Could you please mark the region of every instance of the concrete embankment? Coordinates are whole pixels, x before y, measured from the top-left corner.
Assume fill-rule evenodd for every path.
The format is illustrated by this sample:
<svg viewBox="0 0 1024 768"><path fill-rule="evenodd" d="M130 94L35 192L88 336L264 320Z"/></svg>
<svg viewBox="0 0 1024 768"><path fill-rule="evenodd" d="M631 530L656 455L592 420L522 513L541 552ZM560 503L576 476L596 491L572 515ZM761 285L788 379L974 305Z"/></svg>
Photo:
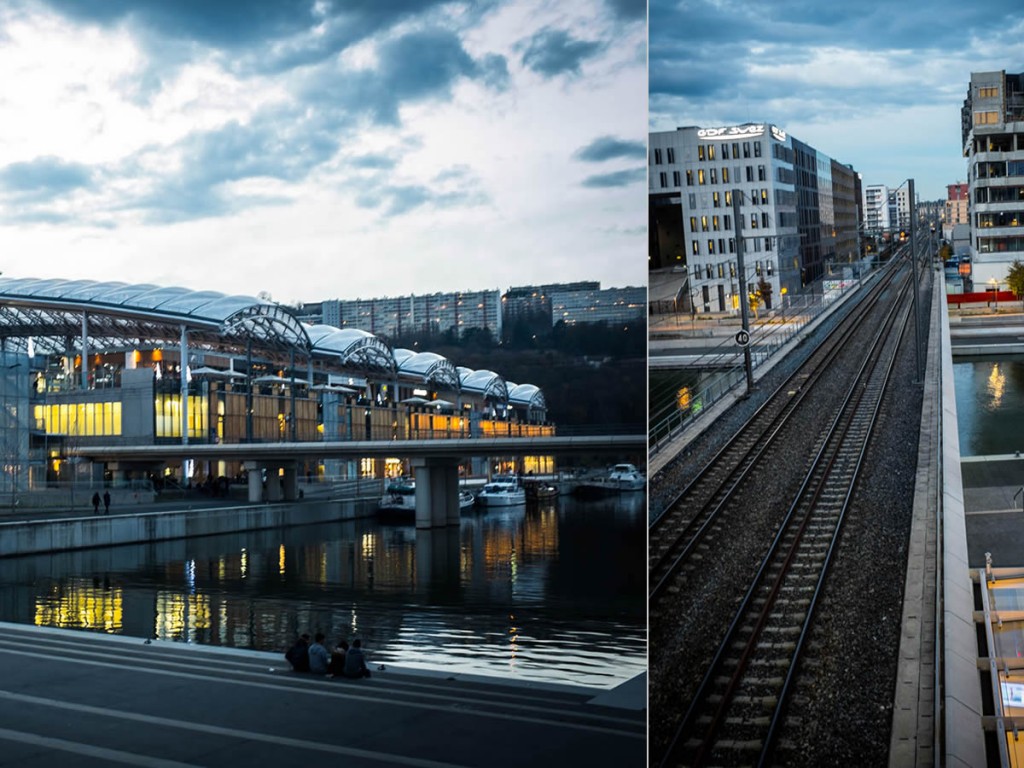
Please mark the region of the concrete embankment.
<svg viewBox="0 0 1024 768"><path fill-rule="evenodd" d="M306 524L350 520L369 513L367 502L345 501L334 499L294 503L214 506L167 510L143 511L111 515L95 515L56 518L49 516L33 519L10 520L0 523L0 557L38 554L50 552L140 543Z"/></svg>

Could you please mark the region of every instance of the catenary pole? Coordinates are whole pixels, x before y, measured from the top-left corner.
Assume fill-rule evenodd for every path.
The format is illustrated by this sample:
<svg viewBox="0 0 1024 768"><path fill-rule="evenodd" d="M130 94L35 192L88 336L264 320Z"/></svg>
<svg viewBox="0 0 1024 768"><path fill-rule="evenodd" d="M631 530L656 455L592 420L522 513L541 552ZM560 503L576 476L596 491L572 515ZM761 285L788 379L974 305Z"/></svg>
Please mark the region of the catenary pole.
<svg viewBox="0 0 1024 768"><path fill-rule="evenodd" d="M744 243L742 235L742 221L740 209L742 196L742 190L734 188L732 192L732 201L734 224L734 234L736 246L737 262L737 267L739 275L739 299L742 328L747 335L748 342L743 346L744 356L744 363L748 395L752 390L754 385L752 373L752 365L749 336L748 301L744 259Z"/></svg>

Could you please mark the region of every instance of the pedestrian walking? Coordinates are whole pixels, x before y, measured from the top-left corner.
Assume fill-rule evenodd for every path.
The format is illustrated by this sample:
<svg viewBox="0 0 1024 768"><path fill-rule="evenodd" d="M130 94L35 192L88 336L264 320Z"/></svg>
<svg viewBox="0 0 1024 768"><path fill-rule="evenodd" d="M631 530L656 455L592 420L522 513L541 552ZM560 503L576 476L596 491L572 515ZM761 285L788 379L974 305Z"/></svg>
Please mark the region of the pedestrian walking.
<svg viewBox="0 0 1024 768"><path fill-rule="evenodd" d="M110 504L111 502L111 497L108 490L103 495L103 499L105 510L105 514L109 515Z"/></svg>
<svg viewBox="0 0 1024 768"><path fill-rule="evenodd" d="M98 514L99 512L100 497L98 493L99 492L95 492L91 500L94 507L94 514Z"/></svg>

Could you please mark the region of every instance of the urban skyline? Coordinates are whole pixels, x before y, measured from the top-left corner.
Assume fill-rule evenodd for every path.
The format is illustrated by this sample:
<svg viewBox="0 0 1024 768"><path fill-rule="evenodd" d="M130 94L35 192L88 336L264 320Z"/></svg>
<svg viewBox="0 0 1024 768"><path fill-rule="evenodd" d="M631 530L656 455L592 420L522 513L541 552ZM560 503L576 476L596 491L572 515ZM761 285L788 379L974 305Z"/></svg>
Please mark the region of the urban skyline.
<svg viewBox="0 0 1024 768"><path fill-rule="evenodd" d="M1024 16L1018 4L1003 1L980 4L953 2L891 4L877 0L837 6L772 0L754 5L733 0L652 0L649 11L650 40L649 131L662 131L684 126L724 126L748 123L773 123L861 173L864 185L879 184L895 187L913 177L920 200L945 200L946 186L967 179L960 129L960 111L973 71L1014 71L1024 52Z"/></svg>
<svg viewBox="0 0 1024 768"><path fill-rule="evenodd" d="M619 0L586 0L540 6L516 0L483 4L425 3L374 8L324 2L260 4L259 13L239 4L126 3L19 0L0 9L0 65L8 75L0 120L0 247L19 261L1 266L14 277L117 280L257 295L265 291L281 303L293 303L317 285L336 295L431 292L480 276L491 285L576 280L582 268L607 283L637 283L645 278L639 257L647 222L642 197L646 91L646 4Z"/></svg>

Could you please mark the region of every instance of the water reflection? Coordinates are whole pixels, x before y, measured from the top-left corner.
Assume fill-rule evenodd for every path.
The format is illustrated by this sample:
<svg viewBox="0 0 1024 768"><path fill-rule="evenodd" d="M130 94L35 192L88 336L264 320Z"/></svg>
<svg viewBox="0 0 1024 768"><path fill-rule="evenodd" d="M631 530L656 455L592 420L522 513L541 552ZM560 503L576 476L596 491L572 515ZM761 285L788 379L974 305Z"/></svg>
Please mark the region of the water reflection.
<svg viewBox="0 0 1024 768"><path fill-rule="evenodd" d="M967 456L1011 454L1018 450L1024 450L1024 410L1020 405L1024 387L1024 355L1007 355L995 360L987 359L959 359L953 365L956 400L958 432L961 454Z"/></svg>
<svg viewBox="0 0 1024 768"><path fill-rule="evenodd" d="M1000 373L998 361L991 364L991 371L988 380L988 391L991 399L989 406L990 410L995 410L999 408L1001 404L1005 385L1005 375Z"/></svg>
<svg viewBox="0 0 1024 768"><path fill-rule="evenodd" d="M0 585L0 618L9 621L92 630L173 641L282 651L300 631L323 631L331 640L360 634L375 663L607 686L634 676L645 667L645 513L642 493L596 502L578 503L565 497L540 508L507 508L464 515L460 526L428 531L367 520L7 560Z"/></svg>

